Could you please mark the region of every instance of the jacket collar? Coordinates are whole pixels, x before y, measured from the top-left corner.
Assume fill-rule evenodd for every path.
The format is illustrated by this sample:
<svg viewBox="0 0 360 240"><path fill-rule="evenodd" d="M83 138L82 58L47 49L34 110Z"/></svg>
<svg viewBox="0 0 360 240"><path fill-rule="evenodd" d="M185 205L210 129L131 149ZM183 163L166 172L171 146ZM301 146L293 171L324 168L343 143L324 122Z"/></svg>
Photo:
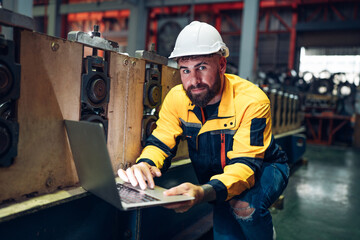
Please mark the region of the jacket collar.
<svg viewBox="0 0 360 240"><path fill-rule="evenodd" d="M233 95L234 97L234 92L233 87L230 81L226 75L225 73L224 82L224 87L220 103L218 110L218 114L217 118L227 118L235 116L235 109ZM200 107L197 106L191 103L190 99L189 101L188 106L188 111L192 111L196 116L199 120L201 122L202 117Z"/></svg>
<svg viewBox="0 0 360 240"><path fill-rule="evenodd" d="M233 87L230 81L225 74L224 85L224 87L218 112L218 117L231 117L235 115L235 109L234 100L233 95L234 97L234 92Z"/></svg>

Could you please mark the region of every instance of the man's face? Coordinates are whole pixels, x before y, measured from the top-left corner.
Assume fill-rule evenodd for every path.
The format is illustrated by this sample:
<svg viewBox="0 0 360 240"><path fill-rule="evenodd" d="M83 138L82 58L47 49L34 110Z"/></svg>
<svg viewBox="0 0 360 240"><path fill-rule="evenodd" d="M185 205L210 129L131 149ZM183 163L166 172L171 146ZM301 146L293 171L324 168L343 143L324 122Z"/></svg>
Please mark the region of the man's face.
<svg viewBox="0 0 360 240"><path fill-rule="evenodd" d="M187 95L194 104L200 107L204 107L209 104L213 104L219 101L221 97L223 84L222 75L224 74L226 66L226 59L217 55L211 56L205 56L194 58L185 59L180 59L178 62L180 68L180 72L182 83Z"/></svg>

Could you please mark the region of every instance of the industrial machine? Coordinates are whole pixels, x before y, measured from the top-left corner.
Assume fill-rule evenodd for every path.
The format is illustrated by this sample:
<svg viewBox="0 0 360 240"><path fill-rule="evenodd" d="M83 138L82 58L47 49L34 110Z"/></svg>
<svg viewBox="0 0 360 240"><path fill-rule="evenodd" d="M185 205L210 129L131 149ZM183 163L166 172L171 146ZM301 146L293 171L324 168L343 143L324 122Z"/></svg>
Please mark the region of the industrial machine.
<svg viewBox="0 0 360 240"><path fill-rule="evenodd" d="M0 170L0 202L9 202L55 191L59 188L74 185L77 181L72 165L72 159L62 121L65 118L77 120L79 116L79 108L80 104L79 97L80 87L76 84L76 76L81 74L81 57L82 51L81 46L34 32L28 28L21 27L21 23L32 22L30 18L15 17L7 15L8 26L12 26L14 34L13 42L6 41L7 57L2 57L3 66L11 66L8 71L11 75L5 75L2 82L10 85L12 89L1 103L2 109L2 122L7 121L7 132L2 130L2 141L8 150L7 160L1 156L3 164ZM1 9L2 15L5 9Z"/></svg>
<svg viewBox="0 0 360 240"><path fill-rule="evenodd" d="M11 40L6 40L4 36L0 36L0 144L0 167L6 167L10 166L17 155L18 140L19 134L19 126L17 120L17 101L20 95L20 80L21 66L15 56L15 42Z"/></svg>
<svg viewBox="0 0 360 240"><path fill-rule="evenodd" d="M305 128L303 127L304 117L305 116L301 108L300 98L298 93L279 88L271 88L268 86L262 88L264 92L268 95L270 101L271 107L272 125L272 129L276 143L280 145L282 149L286 152L288 157L290 166L297 164L302 158L306 149L306 141Z"/></svg>
<svg viewBox="0 0 360 240"><path fill-rule="evenodd" d="M145 78L143 100L144 108L144 112L142 124L142 146L145 146L146 139L150 136L152 132L156 127L156 122L158 118L158 108L162 101L162 80L161 75L162 65L167 65L167 58L156 54L153 45L151 51L147 51L139 50L141 51L136 51L135 56L138 58L144 59L146 62Z"/></svg>

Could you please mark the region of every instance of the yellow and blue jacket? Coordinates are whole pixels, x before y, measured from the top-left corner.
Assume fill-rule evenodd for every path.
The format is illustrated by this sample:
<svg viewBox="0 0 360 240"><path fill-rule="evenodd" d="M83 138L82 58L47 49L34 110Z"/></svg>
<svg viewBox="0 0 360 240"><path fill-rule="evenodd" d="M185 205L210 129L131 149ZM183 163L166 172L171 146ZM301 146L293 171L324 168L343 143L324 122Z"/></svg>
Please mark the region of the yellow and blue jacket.
<svg viewBox="0 0 360 240"><path fill-rule="evenodd" d="M254 84L235 75L225 74L224 88L221 100L218 108L205 122L203 109L192 104L181 84L177 85L167 94L160 110L156 128L148 139L146 145L136 162L144 161L164 171L170 166L172 157L176 154L177 145L181 137L185 137L187 140L190 157L200 184L208 183L216 190L216 202L228 200L253 186L255 182L257 174L261 168L263 162L287 162L286 154L278 148L274 141L271 129L271 119L270 102L265 93Z"/></svg>

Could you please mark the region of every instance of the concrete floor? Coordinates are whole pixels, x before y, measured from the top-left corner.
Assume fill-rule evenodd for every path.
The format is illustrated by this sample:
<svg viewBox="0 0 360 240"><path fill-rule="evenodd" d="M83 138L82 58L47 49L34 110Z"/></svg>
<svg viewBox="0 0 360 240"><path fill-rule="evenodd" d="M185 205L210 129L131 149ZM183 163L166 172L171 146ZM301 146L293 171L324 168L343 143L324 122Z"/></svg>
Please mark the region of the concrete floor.
<svg viewBox="0 0 360 240"><path fill-rule="evenodd" d="M308 145L304 156L308 163L300 166L293 171L287 188L284 192L285 200L283 210L272 210L273 221L276 229L278 240L286 240L290 239L295 240L310 239L323 240L342 239L351 240L360 239L360 221L358 217L360 216L360 188L359 184L360 176L360 151L349 147Z"/></svg>
<svg viewBox="0 0 360 240"><path fill-rule="evenodd" d="M290 179L288 186L284 192L284 208L281 210L275 209L271 209L273 220L277 235L277 240L360 240L360 187L359 183L360 179L360 151L349 147L308 145L303 159L307 160L307 164L303 163L293 167ZM210 231L197 240L209 240L213 239L212 232Z"/></svg>

